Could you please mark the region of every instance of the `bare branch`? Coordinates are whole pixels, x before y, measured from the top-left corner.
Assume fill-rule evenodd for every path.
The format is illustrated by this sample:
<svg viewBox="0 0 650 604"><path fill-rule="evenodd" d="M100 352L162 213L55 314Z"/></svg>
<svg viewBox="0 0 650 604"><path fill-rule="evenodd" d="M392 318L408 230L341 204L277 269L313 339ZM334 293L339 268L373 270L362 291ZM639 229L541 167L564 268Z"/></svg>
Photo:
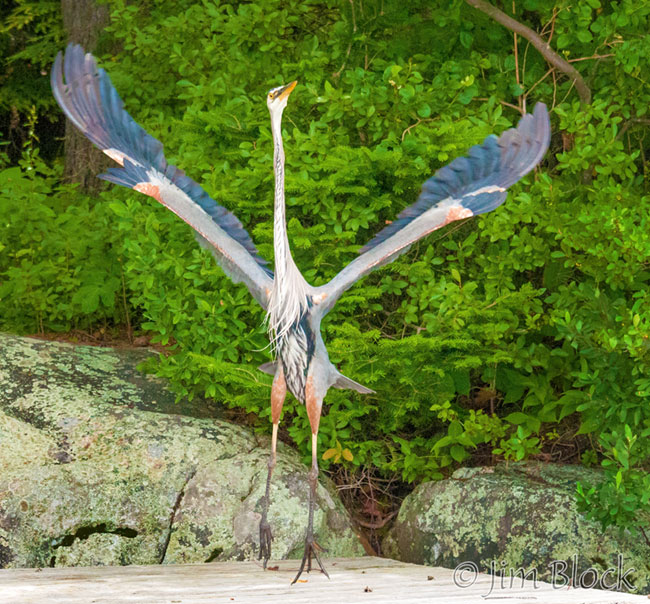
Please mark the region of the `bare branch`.
<svg viewBox="0 0 650 604"><path fill-rule="evenodd" d="M616 139L620 139L626 132L629 128L637 124L647 125L646 126L650 125L650 119L644 118L632 118L625 122L625 123L617 134Z"/></svg>
<svg viewBox="0 0 650 604"><path fill-rule="evenodd" d="M573 59L569 59L569 63L584 61L585 60L602 59L615 56L613 53L609 53L611 54L597 55L597 54L587 57L582 57Z"/></svg>
<svg viewBox="0 0 650 604"><path fill-rule="evenodd" d="M547 42L531 29L507 15L502 11L485 0L465 0L469 5L481 11L513 32L518 34L525 38L537 49L547 62L570 78L574 83L581 101L586 104L591 103L591 91L579 71L552 49Z"/></svg>

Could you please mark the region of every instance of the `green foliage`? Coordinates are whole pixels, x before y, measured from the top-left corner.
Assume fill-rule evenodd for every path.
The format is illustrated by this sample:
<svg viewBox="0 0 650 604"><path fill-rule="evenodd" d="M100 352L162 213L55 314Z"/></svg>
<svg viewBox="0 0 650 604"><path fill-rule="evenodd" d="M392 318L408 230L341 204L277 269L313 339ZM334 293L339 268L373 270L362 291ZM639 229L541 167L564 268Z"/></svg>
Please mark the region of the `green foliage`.
<svg viewBox="0 0 650 604"><path fill-rule="evenodd" d="M55 54L60 50L65 38L62 22L60 2L39 0L14 0L3 4L0 10L0 96L0 112L13 108L22 113L35 106L41 111L55 107L49 88L49 67Z"/></svg>
<svg viewBox="0 0 650 604"><path fill-rule="evenodd" d="M55 145L53 140L54 130L51 123L59 118L49 84L49 68L56 53L65 43L60 2L41 0L10 0L0 3L0 151L7 151L15 164L20 158L23 145L29 141L38 141L41 137L43 157L52 157ZM38 134L33 130L38 125Z"/></svg>
<svg viewBox="0 0 650 604"><path fill-rule="evenodd" d="M606 479L579 492L594 519L631 527L648 508L648 447L650 380L649 311L650 205L647 178L650 43L646 25L650 7L632 0L609 3L592 0L516 3L516 17L551 39L551 45L581 71L593 93L593 104L581 107L572 84L520 38L515 52L512 33L462 2L339 2L320 0L220 4L190 0L133 2L112 0L109 36L122 51L102 60L132 115L166 145L168 161L180 166L243 221L265 257L272 259L272 142L264 95L271 86L299 79L284 116L289 234L296 262L310 282L321 285L336 274L378 229L416 199L422 181L487 135L513 126L521 109L542 100L552 109L553 143L541 169L513 187L504 206L489 215L438 232L346 293L322 325L332 360L343 373L378 391L373 397L332 389L327 398L319 435L321 450L335 451L322 464L371 465L409 481L442 477L459 464L495 459L518 460L555 451L554 445L569 436L586 463L602 461ZM235 287L193 239L190 229L153 201L114 187L94 204L57 183L58 175L40 164L33 170L10 168L0 173L3 238L0 242L2 329L26 330L64 328L80 321L121 321L124 292L141 328L171 352L147 366L168 379L180 395L204 395L267 418L270 380L254 367L269 359L263 314L241 284ZM289 396L284 414L289 436L307 454L309 431L305 410ZM25 312L9 302L22 295Z"/></svg>
<svg viewBox="0 0 650 604"><path fill-rule="evenodd" d="M621 529L631 530L646 535L645 531L650 530L650 474L647 470L647 463L650 456L650 422L645 421L646 427L636 435L626 423L622 432L615 431L601 434L600 441L604 455L602 465L605 469L606 480L602 483L585 489L581 483L577 484L578 501L583 512L589 517L600 522L603 528L614 525Z"/></svg>
<svg viewBox="0 0 650 604"><path fill-rule="evenodd" d="M112 214L105 203L95 203L89 198L79 195L75 186L61 184L60 170L48 167L36 154L26 155L19 165L0 170L0 329L31 333L50 331L67 331L74 328L87 328L98 323L124 321L122 298L123 286L121 265L113 246L115 240L111 235Z"/></svg>

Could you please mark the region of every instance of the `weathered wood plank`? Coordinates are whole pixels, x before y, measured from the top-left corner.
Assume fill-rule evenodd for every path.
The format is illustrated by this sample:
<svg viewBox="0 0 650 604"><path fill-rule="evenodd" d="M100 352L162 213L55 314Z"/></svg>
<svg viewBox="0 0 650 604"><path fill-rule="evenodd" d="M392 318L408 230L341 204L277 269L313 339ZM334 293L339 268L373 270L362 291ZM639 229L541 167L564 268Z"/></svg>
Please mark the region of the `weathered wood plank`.
<svg viewBox="0 0 650 604"><path fill-rule="evenodd" d="M317 604L350 603L393 604L397 602L458 604L483 603L488 599L507 599L508 603L563 604L577 603L602 604L649 602L646 597L598 590L555 588L539 581L535 588L530 580L522 587L518 580L512 588L489 590L493 579L488 575L480 575L472 587L460 588L453 583L453 570L415 565L380 558L358 558L354 559L329 559L327 565L332 580L317 572L305 575L305 582L290 586L298 566L298 560L284 560L277 563L278 570L264 572L260 565L253 562L232 562L192 565L62 568L0 570L0 603L9 604L196 604L224 602L259 604L266 603Z"/></svg>

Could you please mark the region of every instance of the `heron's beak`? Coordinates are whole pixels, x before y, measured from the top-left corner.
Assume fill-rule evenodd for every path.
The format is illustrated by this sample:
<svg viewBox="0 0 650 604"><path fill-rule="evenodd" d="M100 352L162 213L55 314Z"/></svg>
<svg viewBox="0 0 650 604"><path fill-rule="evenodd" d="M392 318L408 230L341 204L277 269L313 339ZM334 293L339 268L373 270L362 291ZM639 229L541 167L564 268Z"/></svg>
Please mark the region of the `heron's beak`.
<svg viewBox="0 0 650 604"><path fill-rule="evenodd" d="M294 81L289 84L283 87L279 93L277 97L278 100L282 100L288 97L295 87L298 81Z"/></svg>

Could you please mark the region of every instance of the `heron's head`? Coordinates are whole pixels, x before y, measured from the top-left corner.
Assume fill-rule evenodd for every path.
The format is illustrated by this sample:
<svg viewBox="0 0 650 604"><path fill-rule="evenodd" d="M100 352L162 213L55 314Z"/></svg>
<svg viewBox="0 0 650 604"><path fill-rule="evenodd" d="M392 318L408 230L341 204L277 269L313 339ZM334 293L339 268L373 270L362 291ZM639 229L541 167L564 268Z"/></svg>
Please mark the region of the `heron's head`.
<svg viewBox="0 0 650 604"><path fill-rule="evenodd" d="M286 85L277 87L270 90L267 95L267 105L271 113L282 112L287 104L288 97L295 87L298 81L294 81Z"/></svg>

